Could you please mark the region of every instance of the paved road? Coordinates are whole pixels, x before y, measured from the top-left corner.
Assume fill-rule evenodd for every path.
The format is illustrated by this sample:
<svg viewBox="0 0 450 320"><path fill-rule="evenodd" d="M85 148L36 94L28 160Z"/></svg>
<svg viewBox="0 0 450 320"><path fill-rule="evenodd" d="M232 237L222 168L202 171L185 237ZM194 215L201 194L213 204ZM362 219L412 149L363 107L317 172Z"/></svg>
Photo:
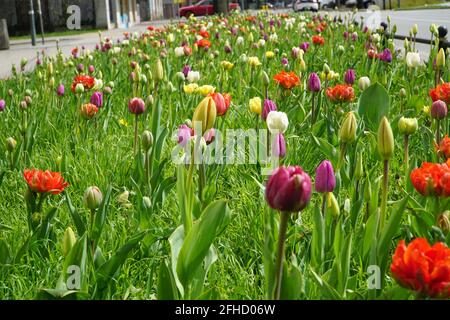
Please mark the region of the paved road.
<svg viewBox="0 0 450 320"><path fill-rule="evenodd" d="M408 35L410 29L415 22L419 28L418 37L425 38L430 38L429 26L432 22L438 25L446 25L450 30L450 9L434 9L436 10L381 11L378 16L372 12L363 12L356 14L359 16L364 16L365 21L372 19L376 20L386 21L388 14L391 18L393 24L397 24L398 30L397 34ZM11 64L20 65L20 61L23 57L29 60L28 69L34 67L36 56L36 51L45 50L47 55L51 55L56 53L56 39L52 38L44 45L31 46L28 41L12 41L10 50L0 51L0 78L6 77L10 74ZM61 37L60 42L60 47L64 54L70 54L71 49L76 46L80 46L84 45L88 48L93 49L98 42L98 33L89 33L80 35ZM158 21L146 22L126 30L115 29L103 32L103 36L115 39L121 37L124 31L132 32L144 30L147 25L163 25L169 22L166 20ZM425 58L430 48L426 45L418 45L418 49ZM330 12L328 13L345 15L347 12ZM396 41L397 46L402 47L402 41Z"/></svg>

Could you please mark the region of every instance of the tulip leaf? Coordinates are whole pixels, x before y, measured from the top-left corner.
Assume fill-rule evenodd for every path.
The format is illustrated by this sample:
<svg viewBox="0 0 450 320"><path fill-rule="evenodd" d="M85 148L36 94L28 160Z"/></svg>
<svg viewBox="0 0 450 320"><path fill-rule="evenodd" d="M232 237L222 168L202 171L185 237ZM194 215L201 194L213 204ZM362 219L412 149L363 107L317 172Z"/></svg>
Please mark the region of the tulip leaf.
<svg viewBox="0 0 450 320"><path fill-rule="evenodd" d="M66 192L65 191L65 196L67 205L71 216L75 225L78 235L81 236L85 233L86 229L85 224L82 220L77 210L73 205L70 198L68 193Z"/></svg>
<svg viewBox="0 0 450 320"><path fill-rule="evenodd" d="M5 239L0 239L0 265L3 265L11 263L12 257L10 248L8 244Z"/></svg>
<svg viewBox="0 0 450 320"><path fill-rule="evenodd" d="M315 207L313 211L313 219L314 225L312 238L311 249L312 259L313 265L317 267L321 265L324 256L325 238L325 223L319 208Z"/></svg>
<svg viewBox="0 0 450 320"><path fill-rule="evenodd" d="M95 213L94 222L92 228L92 234L91 238L93 245L97 244L100 238L101 234L106 218L106 216L110 200L110 197L112 190L111 186L109 186L107 191L100 206Z"/></svg>
<svg viewBox="0 0 450 320"><path fill-rule="evenodd" d="M75 272L79 271L78 277L80 286L80 288L85 289L87 284L85 274L86 274L87 252L87 237L85 233L81 238L78 239L70 250L66 258L65 258L62 270L62 278L65 284L68 282L68 278ZM77 269L73 268L76 267Z"/></svg>
<svg viewBox="0 0 450 320"><path fill-rule="evenodd" d="M184 239L183 245L179 253L176 270L180 281L183 285L184 288L192 282L193 277L201 266L211 246L217 235L224 227L223 225L228 222L230 213L227 207L227 202L223 200L219 200L212 203L206 207L201 216L193 225L191 229Z"/></svg>
<svg viewBox="0 0 450 320"><path fill-rule="evenodd" d="M58 208L51 208L47 213L41 223L37 231L37 239L47 239L49 235L51 224L50 224L56 213L57 209Z"/></svg>
<svg viewBox="0 0 450 320"><path fill-rule="evenodd" d="M325 295L324 296L334 300L339 300L342 298L340 294L326 281L321 277L311 268L310 267L310 272L311 272L313 276L313 280L314 280L321 290L321 294Z"/></svg>
<svg viewBox="0 0 450 320"><path fill-rule="evenodd" d="M367 128L371 129L375 133L383 116L387 116L389 112L390 101L388 92L386 90L380 83L376 82L363 91L359 99L358 113L361 116L365 123Z"/></svg>
<svg viewBox="0 0 450 320"><path fill-rule="evenodd" d="M295 264L287 265L286 262L283 269L282 286L281 284L280 300L297 300L301 298L302 292L303 280L301 271L299 267Z"/></svg>
<svg viewBox="0 0 450 320"><path fill-rule="evenodd" d="M157 293L157 298L160 300L176 300L178 297L177 288L171 271L169 268L167 260L163 260L160 265L158 278Z"/></svg>
<svg viewBox="0 0 450 320"><path fill-rule="evenodd" d="M373 242L373 241L377 239L379 221L380 213L378 209L377 211L370 216L367 221L365 231L363 243L363 256L366 257L369 253L369 251Z"/></svg>

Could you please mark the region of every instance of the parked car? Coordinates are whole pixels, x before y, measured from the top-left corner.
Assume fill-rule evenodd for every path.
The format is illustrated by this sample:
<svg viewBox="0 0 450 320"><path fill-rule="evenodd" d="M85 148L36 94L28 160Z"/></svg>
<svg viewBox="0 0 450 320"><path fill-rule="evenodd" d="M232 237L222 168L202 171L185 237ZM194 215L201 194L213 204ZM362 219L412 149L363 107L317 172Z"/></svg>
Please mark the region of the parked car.
<svg viewBox="0 0 450 320"><path fill-rule="evenodd" d="M358 2L357 0L348 0L345 2L345 6L350 7L352 7L357 6ZM376 3L372 0L363 0L362 3L363 8L368 8L370 4L374 4Z"/></svg>
<svg viewBox="0 0 450 320"><path fill-rule="evenodd" d="M336 7L336 0L320 0L320 9L332 9Z"/></svg>
<svg viewBox="0 0 450 320"><path fill-rule="evenodd" d="M215 14L214 13L214 1L212 0L202 0L195 4L190 6L181 7L179 10L179 16L188 18L192 15L196 16L209 15ZM240 7L238 3L229 3L229 9L230 11L235 10L240 10Z"/></svg>
<svg viewBox="0 0 450 320"><path fill-rule="evenodd" d="M298 0L294 3L293 8L293 9L295 12L302 11L310 11L317 12L319 9L319 1L317 0Z"/></svg>

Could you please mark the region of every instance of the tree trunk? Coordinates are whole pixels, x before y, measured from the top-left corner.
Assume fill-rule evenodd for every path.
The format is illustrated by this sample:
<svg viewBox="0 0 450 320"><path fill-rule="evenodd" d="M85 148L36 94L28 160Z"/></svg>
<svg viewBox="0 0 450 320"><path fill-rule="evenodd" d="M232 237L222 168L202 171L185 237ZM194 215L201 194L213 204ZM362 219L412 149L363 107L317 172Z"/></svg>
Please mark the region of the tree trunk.
<svg viewBox="0 0 450 320"><path fill-rule="evenodd" d="M218 14L224 14L224 15L228 14L229 9L228 0L214 0L214 12Z"/></svg>

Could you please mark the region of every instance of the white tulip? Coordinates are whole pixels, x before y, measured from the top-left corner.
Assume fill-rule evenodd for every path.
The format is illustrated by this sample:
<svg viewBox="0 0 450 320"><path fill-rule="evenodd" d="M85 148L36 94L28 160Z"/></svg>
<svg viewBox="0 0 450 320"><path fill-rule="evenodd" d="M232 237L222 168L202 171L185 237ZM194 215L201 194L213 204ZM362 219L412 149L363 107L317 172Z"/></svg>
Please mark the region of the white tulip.
<svg viewBox="0 0 450 320"><path fill-rule="evenodd" d="M176 47L174 50L176 58L177 57L185 56L184 55L184 48L182 47Z"/></svg>
<svg viewBox="0 0 450 320"><path fill-rule="evenodd" d="M358 81L358 85L359 89L363 91L364 90L368 88L371 84L371 82L369 78L365 76L363 77L361 77Z"/></svg>
<svg viewBox="0 0 450 320"><path fill-rule="evenodd" d="M265 40L264 39L260 39L258 42L258 47L264 47L265 45Z"/></svg>
<svg viewBox="0 0 450 320"><path fill-rule="evenodd" d="M244 38L241 36L239 36L236 41L237 46L238 45L242 45L244 41Z"/></svg>
<svg viewBox="0 0 450 320"><path fill-rule="evenodd" d="M406 56L406 63L409 68L416 68L420 66L421 64L421 59L419 53L413 52L408 52Z"/></svg>
<svg viewBox="0 0 450 320"><path fill-rule="evenodd" d="M289 123L288 118L286 113L277 111L271 111L267 116L266 120L267 126L269 130L272 134L283 133L285 132L287 128Z"/></svg>
<svg viewBox="0 0 450 320"><path fill-rule="evenodd" d="M192 83L197 82L200 78L200 73L197 71L189 71L187 77L188 82Z"/></svg>

